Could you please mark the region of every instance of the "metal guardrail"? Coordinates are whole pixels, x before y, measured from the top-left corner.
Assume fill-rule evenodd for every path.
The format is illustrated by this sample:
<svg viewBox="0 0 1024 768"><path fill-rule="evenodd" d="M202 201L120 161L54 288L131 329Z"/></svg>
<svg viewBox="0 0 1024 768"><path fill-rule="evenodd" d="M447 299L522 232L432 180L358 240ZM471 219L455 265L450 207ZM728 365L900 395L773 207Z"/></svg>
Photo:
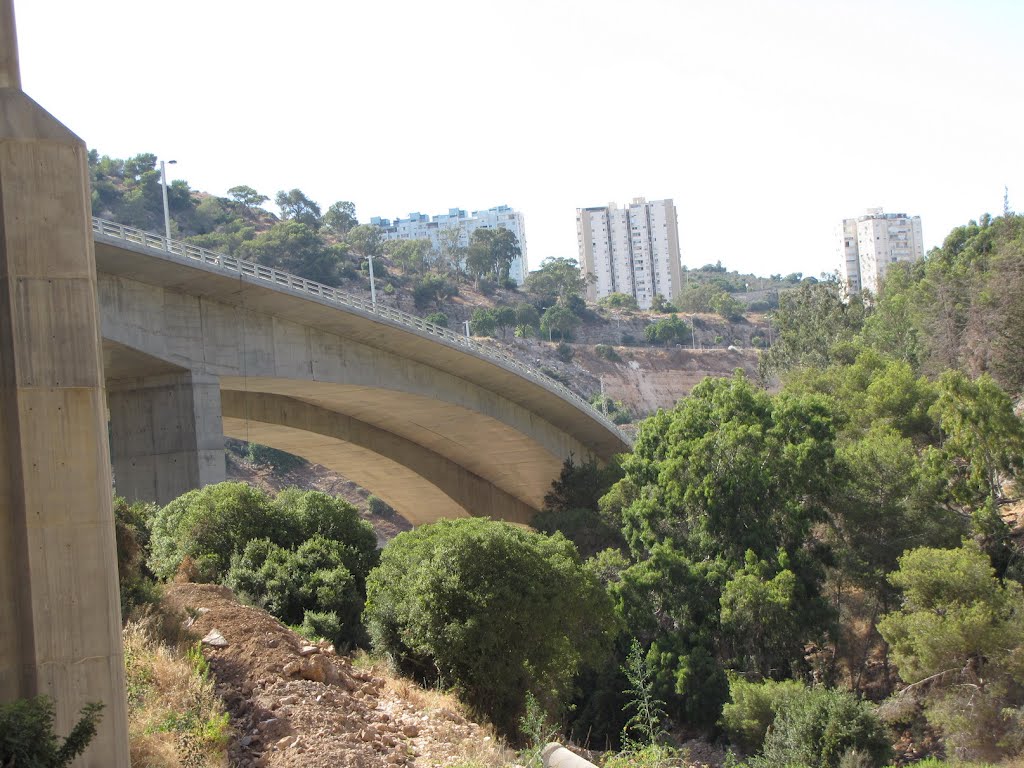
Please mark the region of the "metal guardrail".
<svg viewBox="0 0 1024 768"><path fill-rule="evenodd" d="M518 373L578 405L611 430L619 434L628 445L631 440L602 413L583 398L559 382L537 369L523 363L514 356L407 313L372 302L362 297L279 270L225 254L221 254L180 241L99 218L92 217L93 233L150 248L229 273L251 277L271 284L278 289L286 289L305 295L313 296L335 305L357 309L434 336L457 348L462 348L514 368Z"/></svg>

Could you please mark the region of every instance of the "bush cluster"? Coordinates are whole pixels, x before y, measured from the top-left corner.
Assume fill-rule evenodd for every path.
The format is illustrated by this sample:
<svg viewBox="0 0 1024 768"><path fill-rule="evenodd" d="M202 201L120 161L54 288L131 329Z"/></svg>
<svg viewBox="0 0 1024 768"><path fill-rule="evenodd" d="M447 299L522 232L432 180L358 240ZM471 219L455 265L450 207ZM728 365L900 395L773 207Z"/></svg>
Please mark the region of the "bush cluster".
<svg viewBox="0 0 1024 768"><path fill-rule="evenodd" d="M169 578L183 568L193 580L226 583L255 604L262 606L287 623L302 624L310 611L309 622L319 627L317 633L339 644L361 642L363 635L360 619L366 576L377 561L376 534L349 503L318 492L285 489L274 498L243 483L222 483L185 494L158 511L152 522L152 552L148 564L159 577Z"/></svg>
<svg viewBox="0 0 1024 768"><path fill-rule="evenodd" d="M614 625L610 605L597 579L584 569L574 546L561 536L548 537L484 518L436 522L398 535L383 552L380 564L368 578L365 618L375 648L391 657L400 669L428 683L454 686L471 707L507 733L515 732L529 692L549 711L557 710L583 661L600 659L608 629Z"/></svg>

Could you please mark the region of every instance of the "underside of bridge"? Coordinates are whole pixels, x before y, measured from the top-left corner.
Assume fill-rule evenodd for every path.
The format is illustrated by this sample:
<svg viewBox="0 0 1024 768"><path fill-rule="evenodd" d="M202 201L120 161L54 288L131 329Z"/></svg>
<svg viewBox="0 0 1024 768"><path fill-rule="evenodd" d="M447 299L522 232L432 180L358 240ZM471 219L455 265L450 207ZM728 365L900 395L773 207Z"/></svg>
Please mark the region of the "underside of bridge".
<svg viewBox="0 0 1024 768"><path fill-rule="evenodd" d="M189 490L225 479L223 436L275 447L332 469L382 498L413 524L473 515L529 524L568 454L587 455L586 448L535 417L525 416L515 406L485 398L490 411L444 396L447 374L438 374L436 397L406 390L401 381L384 377L376 387L359 377L359 384L268 376L216 376L199 372L107 338L103 343L111 432L111 454L117 494L164 503ZM418 369L413 378L422 381L433 375Z"/></svg>
<svg viewBox="0 0 1024 768"><path fill-rule="evenodd" d="M291 397L266 393L225 391L221 394L225 435L285 450L335 470L382 498L414 525L447 518L483 515L512 522L528 523L538 507L526 503L504 491L499 486L429 448L357 418Z"/></svg>

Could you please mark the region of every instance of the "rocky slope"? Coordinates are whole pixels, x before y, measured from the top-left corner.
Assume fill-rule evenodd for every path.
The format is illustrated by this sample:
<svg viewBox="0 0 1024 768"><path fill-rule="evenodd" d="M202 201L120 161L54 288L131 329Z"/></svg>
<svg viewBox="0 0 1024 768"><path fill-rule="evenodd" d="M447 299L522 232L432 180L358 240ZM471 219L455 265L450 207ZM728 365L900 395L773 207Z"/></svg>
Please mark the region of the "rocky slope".
<svg viewBox="0 0 1024 768"><path fill-rule="evenodd" d="M188 618L190 629L199 637L219 694L226 703L236 736L229 747L228 764L242 768L376 768L380 766L442 767L473 760L484 766L508 764L511 757L487 729L467 719L459 704L451 697L427 692L397 678L377 674L373 668L358 668L350 657L339 654L327 643L311 644L261 610L239 604L226 587L185 583L168 585L164 604Z"/></svg>

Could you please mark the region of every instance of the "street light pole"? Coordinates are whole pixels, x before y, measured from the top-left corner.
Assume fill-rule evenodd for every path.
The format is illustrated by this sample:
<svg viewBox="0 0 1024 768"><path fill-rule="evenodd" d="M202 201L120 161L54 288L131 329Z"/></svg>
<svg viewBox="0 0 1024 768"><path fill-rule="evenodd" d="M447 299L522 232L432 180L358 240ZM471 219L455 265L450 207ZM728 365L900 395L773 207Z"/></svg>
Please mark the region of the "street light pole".
<svg viewBox="0 0 1024 768"><path fill-rule="evenodd" d="M376 302L375 283L372 252L368 252L369 274L371 294L371 303L374 310L376 309Z"/></svg>
<svg viewBox="0 0 1024 768"><path fill-rule="evenodd" d="M165 230L165 248L169 251L170 237L170 224L167 187L166 164L162 159L160 162L162 189ZM167 164L176 164L177 160L169 160Z"/></svg>

